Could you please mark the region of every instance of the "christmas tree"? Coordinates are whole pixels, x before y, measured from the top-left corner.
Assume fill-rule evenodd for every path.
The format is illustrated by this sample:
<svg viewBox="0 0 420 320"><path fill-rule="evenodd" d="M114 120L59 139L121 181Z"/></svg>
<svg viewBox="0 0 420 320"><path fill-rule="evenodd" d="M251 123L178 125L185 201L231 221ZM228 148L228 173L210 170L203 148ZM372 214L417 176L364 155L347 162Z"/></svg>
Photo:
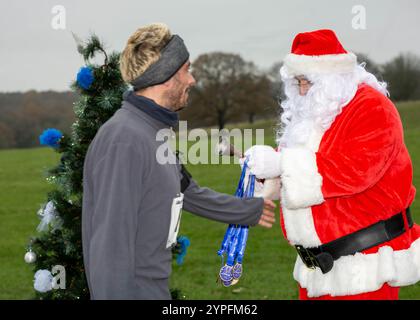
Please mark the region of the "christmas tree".
<svg viewBox="0 0 420 320"><path fill-rule="evenodd" d="M47 196L47 200L38 212L41 222L37 229L38 233L30 239L25 257L25 262L33 264L35 275L34 287L37 299L89 299L89 292L84 271L81 232L82 199L83 191L82 185L84 159L88 148L98 129L105 122L120 108L123 92L128 89L120 74L119 65L119 53L113 52L109 54L104 50L104 46L96 35L92 35L87 41L83 42L75 36L78 51L82 56L86 65L80 69L75 80L71 86L72 90L78 93L78 99L74 104L74 111L77 119L72 126L70 135L64 135L56 129L47 129L40 137L40 143L54 148L61 156L59 163L56 167L49 170L47 174L47 181L53 184L54 188ZM180 237L177 245L173 250L174 258L178 258L178 263L182 263L189 242L184 237ZM93 63L92 59L103 56L104 62L100 65ZM179 298L181 292L177 289L171 290L173 298Z"/></svg>

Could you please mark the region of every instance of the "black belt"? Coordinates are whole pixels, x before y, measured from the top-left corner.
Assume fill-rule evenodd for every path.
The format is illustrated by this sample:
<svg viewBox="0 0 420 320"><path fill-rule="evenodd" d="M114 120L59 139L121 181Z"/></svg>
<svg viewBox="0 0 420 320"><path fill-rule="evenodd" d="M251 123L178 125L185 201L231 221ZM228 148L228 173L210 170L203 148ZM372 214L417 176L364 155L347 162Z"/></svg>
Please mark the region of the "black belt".
<svg viewBox="0 0 420 320"><path fill-rule="evenodd" d="M388 219L380 221L370 226L315 248L305 248L299 245L295 246L304 264L309 268L314 269L318 266L324 274L328 272L332 269L335 260L339 259L341 256L354 255L355 253L363 251L393 239L399 236L405 232L403 212L401 212ZM413 220L410 212L410 208L406 208L405 212L409 228L413 227Z"/></svg>

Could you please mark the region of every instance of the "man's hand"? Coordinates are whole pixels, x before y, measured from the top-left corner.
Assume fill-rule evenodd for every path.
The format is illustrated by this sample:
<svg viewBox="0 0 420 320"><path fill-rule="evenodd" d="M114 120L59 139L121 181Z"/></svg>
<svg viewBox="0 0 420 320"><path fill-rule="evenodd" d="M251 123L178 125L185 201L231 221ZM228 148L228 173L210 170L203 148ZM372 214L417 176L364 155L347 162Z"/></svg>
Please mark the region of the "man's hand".
<svg viewBox="0 0 420 320"><path fill-rule="evenodd" d="M276 204L272 201L270 200L264 199L264 203L263 212L261 216L258 224L262 226L267 228L271 228L273 224L274 222L275 224L275 216L274 209L276 208Z"/></svg>

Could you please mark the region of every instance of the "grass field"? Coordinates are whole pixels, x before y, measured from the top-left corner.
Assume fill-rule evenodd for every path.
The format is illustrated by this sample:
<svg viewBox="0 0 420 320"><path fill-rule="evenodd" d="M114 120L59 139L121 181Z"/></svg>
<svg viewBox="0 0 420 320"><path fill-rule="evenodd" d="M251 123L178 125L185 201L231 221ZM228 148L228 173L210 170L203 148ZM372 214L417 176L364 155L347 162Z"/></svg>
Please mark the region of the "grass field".
<svg viewBox="0 0 420 320"><path fill-rule="evenodd" d="M200 218L184 211L180 234L190 237L191 244L183 266L173 265L171 286L181 289L187 299L297 299L297 289L292 274L296 253L284 240L278 223L270 231L259 227L251 228L244 263L244 274L237 286L225 288L215 282L221 262L216 254L227 226ZM40 148L36 149L0 151L0 299L29 299L33 297L33 274L29 265L24 263L23 258L26 251L26 244L39 222L36 212L44 201L48 190L52 187L45 180L44 171L58 162L59 155L48 149ZM188 168L200 185L207 186L221 192L233 194L239 174L239 166L233 165L189 165ZM420 187L420 102L398 104L405 131L405 139L411 155L414 167L414 184ZM401 299L420 299L420 284L402 288L400 294ZM254 127L266 127L266 143L273 143L271 123L256 123ZM415 221L420 222L420 197L418 194L412 207Z"/></svg>

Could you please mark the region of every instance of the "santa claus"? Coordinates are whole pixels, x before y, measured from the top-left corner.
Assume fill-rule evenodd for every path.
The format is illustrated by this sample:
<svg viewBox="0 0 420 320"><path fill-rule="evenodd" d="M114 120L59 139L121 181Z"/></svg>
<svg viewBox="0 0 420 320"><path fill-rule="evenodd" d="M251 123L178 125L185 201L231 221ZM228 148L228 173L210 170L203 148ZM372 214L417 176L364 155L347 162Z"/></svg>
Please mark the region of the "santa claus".
<svg viewBox="0 0 420 320"><path fill-rule="evenodd" d="M277 151L268 146L254 146L245 153L251 173L262 179L274 179L279 177L281 182L278 192L281 203L281 227L288 242L296 248L298 254L293 275L299 286L300 299L398 299L399 287L413 284L420 280L420 227L413 223L409 208L415 196L415 189L412 183L412 164L404 141L402 124L397 110L387 96L386 85L364 69L364 64L358 66L356 56L343 48L332 30L318 30L297 35L280 71L287 99L282 102L281 129L278 134L278 146Z"/></svg>

